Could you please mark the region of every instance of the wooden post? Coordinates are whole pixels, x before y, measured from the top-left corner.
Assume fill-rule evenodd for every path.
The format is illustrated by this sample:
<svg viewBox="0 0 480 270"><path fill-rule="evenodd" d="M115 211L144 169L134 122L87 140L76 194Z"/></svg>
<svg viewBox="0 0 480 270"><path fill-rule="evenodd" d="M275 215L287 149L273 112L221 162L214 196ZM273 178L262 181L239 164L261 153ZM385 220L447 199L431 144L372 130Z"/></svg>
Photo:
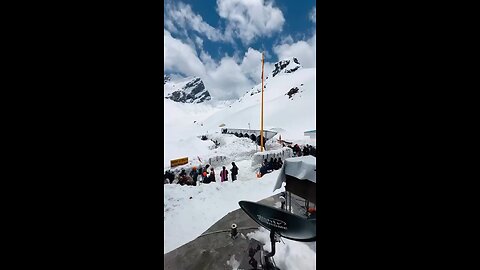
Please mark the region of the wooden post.
<svg viewBox="0 0 480 270"><path fill-rule="evenodd" d="M262 52L262 86L262 91L261 110L261 130L260 134L261 138L260 140L261 152L263 152L263 116L263 112L264 94L264 80L263 82L264 74L264 53Z"/></svg>

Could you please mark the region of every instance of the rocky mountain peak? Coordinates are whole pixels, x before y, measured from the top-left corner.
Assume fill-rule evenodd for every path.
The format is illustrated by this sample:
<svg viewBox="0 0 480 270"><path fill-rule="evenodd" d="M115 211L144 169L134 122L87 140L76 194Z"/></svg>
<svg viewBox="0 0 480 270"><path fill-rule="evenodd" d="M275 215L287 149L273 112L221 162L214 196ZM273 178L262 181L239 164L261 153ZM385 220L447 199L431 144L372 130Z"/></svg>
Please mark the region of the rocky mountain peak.
<svg viewBox="0 0 480 270"><path fill-rule="evenodd" d="M297 58L293 57L288 59L278 61L274 64L275 68L272 72L272 77L274 77L280 73L290 73L294 72L300 68L302 67L299 62Z"/></svg>
<svg viewBox="0 0 480 270"><path fill-rule="evenodd" d="M164 85L169 81L172 79L167 75L164 75Z"/></svg>
<svg viewBox="0 0 480 270"><path fill-rule="evenodd" d="M197 77L191 77L178 80L173 80L169 78L168 81L165 78L169 76L164 76L164 90L165 94L165 98L170 99L176 102L187 103L200 103L211 99L209 92L205 88L205 86L201 78Z"/></svg>

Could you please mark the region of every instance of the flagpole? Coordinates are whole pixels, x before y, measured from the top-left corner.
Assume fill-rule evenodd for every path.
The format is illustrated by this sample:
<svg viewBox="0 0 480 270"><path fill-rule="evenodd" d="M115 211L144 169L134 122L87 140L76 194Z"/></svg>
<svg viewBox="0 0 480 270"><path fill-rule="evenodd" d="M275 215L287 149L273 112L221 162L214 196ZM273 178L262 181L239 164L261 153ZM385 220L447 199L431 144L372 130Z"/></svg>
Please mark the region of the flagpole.
<svg viewBox="0 0 480 270"><path fill-rule="evenodd" d="M264 94L264 52L262 52L262 89L261 93L262 91L261 109L261 132L260 134L261 138L260 140L261 152L263 152L263 116L263 112Z"/></svg>

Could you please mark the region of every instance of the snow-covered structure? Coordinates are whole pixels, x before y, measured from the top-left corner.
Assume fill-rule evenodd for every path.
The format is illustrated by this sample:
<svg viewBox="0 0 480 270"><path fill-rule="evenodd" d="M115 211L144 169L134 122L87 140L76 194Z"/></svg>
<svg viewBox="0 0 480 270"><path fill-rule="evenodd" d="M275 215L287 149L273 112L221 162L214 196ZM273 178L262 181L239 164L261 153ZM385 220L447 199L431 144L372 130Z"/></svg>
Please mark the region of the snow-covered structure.
<svg viewBox="0 0 480 270"><path fill-rule="evenodd" d="M228 128L222 128L222 134L239 134L241 138L242 137L248 137L255 141L258 136L260 135L261 131L262 130L248 129ZM263 131L264 137L267 141L268 140L275 136L277 133L276 131L264 130ZM254 137L251 136L254 135Z"/></svg>
<svg viewBox="0 0 480 270"><path fill-rule="evenodd" d="M260 152L255 153L252 158L252 167L256 167L261 166L263 160L267 159L269 162L270 158L281 158L282 160L283 161L289 158L293 157L293 151L291 148L287 147L282 147L284 148L279 149Z"/></svg>
<svg viewBox="0 0 480 270"><path fill-rule="evenodd" d="M282 183L286 181L285 189L286 191L297 195L307 200L316 204L316 182L317 178L316 173L316 158L312 156L304 156L300 157L295 157L286 159L275 184L274 191L282 187ZM291 208L291 198L289 204Z"/></svg>
<svg viewBox="0 0 480 270"><path fill-rule="evenodd" d="M307 136L311 138L312 139L316 139L316 130L312 130L310 131L306 131L304 132L304 136Z"/></svg>

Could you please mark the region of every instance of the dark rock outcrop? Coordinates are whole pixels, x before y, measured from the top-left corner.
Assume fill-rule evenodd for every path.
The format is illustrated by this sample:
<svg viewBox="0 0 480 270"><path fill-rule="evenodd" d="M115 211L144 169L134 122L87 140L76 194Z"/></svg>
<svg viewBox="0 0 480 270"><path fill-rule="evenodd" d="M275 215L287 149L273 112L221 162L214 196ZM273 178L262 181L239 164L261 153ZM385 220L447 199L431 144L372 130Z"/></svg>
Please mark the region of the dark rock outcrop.
<svg viewBox="0 0 480 270"><path fill-rule="evenodd" d="M274 77L278 74L283 71L286 73L292 73L299 69L301 66L297 58L293 57L293 59L282 60L274 64L275 68L272 72L272 77ZM291 65L292 67L287 68L291 63L292 61L293 63L293 65Z"/></svg>
<svg viewBox="0 0 480 270"><path fill-rule="evenodd" d="M176 102L187 103L200 103L211 99L209 92L205 88L203 81L199 77L194 77L191 81L186 84L182 89L175 91L168 95L166 98L170 99Z"/></svg>
<svg viewBox="0 0 480 270"><path fill-rule="evenodd" d="M294 94L298 93L299 89L298 87L293 87L295 88L292 88L285 94L289 96L289 99L291 99Z"/></svg>

